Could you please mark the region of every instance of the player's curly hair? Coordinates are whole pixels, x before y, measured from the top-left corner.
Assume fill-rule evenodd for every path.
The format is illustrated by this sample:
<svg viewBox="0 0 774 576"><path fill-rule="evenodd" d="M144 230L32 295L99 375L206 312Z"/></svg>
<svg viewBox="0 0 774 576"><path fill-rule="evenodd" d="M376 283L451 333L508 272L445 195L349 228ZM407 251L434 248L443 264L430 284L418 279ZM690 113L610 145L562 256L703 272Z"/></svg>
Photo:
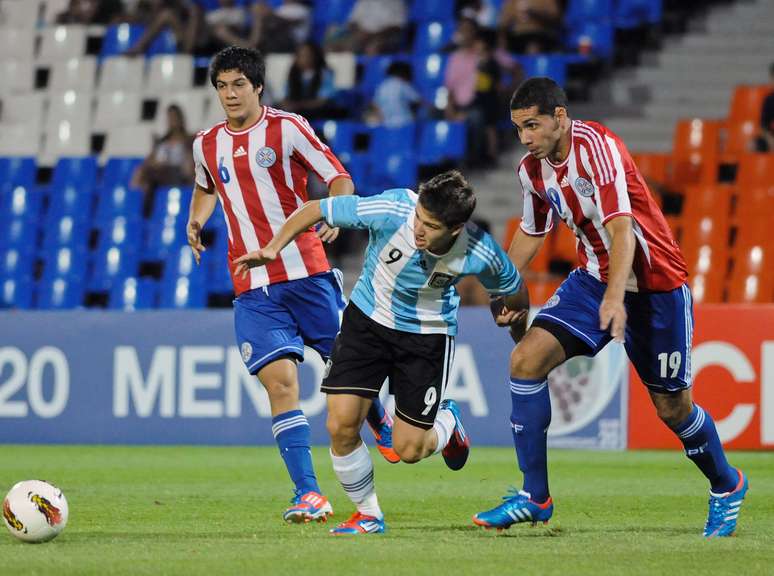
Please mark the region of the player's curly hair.
<svg viewBox="0 0 774 576"><path fill-rule="evenodd" d="M219 51L212 59L210 66L210 79L211 83L215 88L218 75L223 71L236 70L242 72L255 88L263 86L265 75L265 63L263 55L258 50L245 48L234 46L229 46Z"/></svg>
<svg viewBox="0 0 774 576"><path fill-rule="evenodd" d="M567 97L563 89L553 80L547 77L534 77L526 80L520 84L513 94L510 103L510 110L528 109L534 106L538 106L538 114L545 115L554 115L556 107L562 107L567 108Z"/></svg>
<svg viewBox="0 0 774 576"><path fill-rule="evenodd" d="M419 196L418 200L422 207L449 228L453 228L468 221L476 207L476 199L473 189L460 172L456 170L451 170L435 176L419 186Z"/></svg>

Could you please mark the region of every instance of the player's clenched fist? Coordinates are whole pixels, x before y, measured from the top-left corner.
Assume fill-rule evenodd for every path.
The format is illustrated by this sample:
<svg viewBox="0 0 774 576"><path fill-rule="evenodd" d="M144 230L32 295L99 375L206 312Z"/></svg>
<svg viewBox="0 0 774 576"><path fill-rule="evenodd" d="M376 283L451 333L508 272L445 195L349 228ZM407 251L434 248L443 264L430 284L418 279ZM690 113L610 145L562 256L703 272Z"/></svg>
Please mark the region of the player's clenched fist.
<svg viewBox="0 0 774 576"><path fill-rule="evenodd" d="M201 241L201 225L196 221L189 221L186 228L187 234L187 241L193 252L197 265L200 263L201 253L206 250Z"/></svg>

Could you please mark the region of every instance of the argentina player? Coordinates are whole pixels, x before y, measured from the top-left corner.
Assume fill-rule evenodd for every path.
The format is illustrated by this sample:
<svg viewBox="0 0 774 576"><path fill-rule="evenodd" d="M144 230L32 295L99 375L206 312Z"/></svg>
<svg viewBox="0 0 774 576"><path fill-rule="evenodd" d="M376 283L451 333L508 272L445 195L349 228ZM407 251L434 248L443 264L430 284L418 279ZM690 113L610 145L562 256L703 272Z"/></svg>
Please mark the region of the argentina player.
<svg viewBox="0 0 774 576"><path fill-rule="evenodd" d="M473 190L458 171L452 171L437 176L419 186L419 195L408 189L392 189L371 198L335 197L307 203L294 214L266 247L236 259L237 273L272 262L287 243L321 219L331 226L369 229L369 238L363 271L352 293L321 390L328 394L328 429L331 435L331 455L335 472L343 488L358 509L352 517L332 530L334 534L378 533L385 530L384 518L376 497L371 457L358 432L385 379L389 377L396 401L393 447L404 462L413 463L441 451L449 468L459 470L467 460L469 445L455 401L443 397L453 359L459 298L453 285L464 276L475 275L493 296L512 295L525 289L518 271L492 237L468 221L476 205ZM511 313L511 322L518 323L525 312Z"/></svg>

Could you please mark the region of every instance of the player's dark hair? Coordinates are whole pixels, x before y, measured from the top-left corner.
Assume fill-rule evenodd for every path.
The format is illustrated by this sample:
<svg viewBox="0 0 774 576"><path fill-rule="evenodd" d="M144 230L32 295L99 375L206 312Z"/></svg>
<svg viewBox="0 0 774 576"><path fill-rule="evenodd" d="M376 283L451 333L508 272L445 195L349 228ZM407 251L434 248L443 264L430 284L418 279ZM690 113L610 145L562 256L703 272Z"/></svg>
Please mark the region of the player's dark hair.
<svg viewBox="0 0 774 576"><path fill-rule="evenodd" d="M534 77L526 80L520 84L513 94L510 103L510 110L527 109L537 105L538 109L538 114L554 116L556 106L567 108L567 97L563 89L553 80L547 77Z"/></svg>
<svg viewBox="0 0 774 576"><path fill-rule="evenodd" d="M473 189L459 171L451 170L435 176L419 186L419 202L425 210L444 224L447 228L452 228L468 221L476 207L476 200Z"/></svg>
<svg viewBox="0 0 774 576"><path fill-rule="evenodd" d="M217 77L221 72L231 70L239 70L250 81L254 88L263 86L265 74L265 62L263 56L258 50L245 48L234 46L229 46L216 53L211 62L210 67L210 80L213 87L216 87Z"/></svg>

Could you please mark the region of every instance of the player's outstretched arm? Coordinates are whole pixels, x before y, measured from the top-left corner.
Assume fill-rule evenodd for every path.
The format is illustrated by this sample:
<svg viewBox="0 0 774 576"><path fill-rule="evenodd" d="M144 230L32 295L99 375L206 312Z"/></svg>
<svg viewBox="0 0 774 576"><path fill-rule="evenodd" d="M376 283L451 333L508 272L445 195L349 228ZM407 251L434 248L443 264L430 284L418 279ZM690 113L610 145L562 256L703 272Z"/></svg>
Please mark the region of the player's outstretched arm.
<svg viewBox="0 0 774 576"><path fill-rule="evenodd" d="M599 311L601 329L605 330L609 329L612 336L618 342L624 342L626 320L627 316L624 304L624 299L626 284L631 271L635 249L635 242L631 218L626 215L613 218L606 223L605 227L611 238L610 254L607 287Z"/></svg>
<svg viewBox="0 0 774 576"><path fill-rule="evenodd" d="M205 248L201 241L201 232L203 227L213 212L217 201L217 197L214 193L203 188L197 184L195 186L189 209L189 217L186 229L187 233L187 240L193 252L197 265L199 264L201 256L201 252L205 252Z"/></svg>
<svg viewBox="0 0 774 576"><path fill-rule="evenodd" d="M307 202L292 214L278 232L266 246L259 250L248 253L234 260L235 267L235 275L245 277L249 272L250 268L262 266L276 259L279 252L301 233L307 230L313 225L323 219L319 200Z"/></svg>
<svg viewBox="0 0 774 576"><path fill-rule="evenodd" d="M333 180L328 188L330 197L350 195L354 194L354 185L352 179L345 177L340 177ZM319 227L317 233L318 237L325 243L330 243L334 241L339 234L339 227L330 227L327 223L323 222Z"/></svg>
<svg viewBox="0 0 774 576"><path fill-rule="evenodd" d="M529 264L541 248L545 239L545 235L535 236L527 234L520 227L514 236L508 251L508 256L521 274L527 268Z"/></svg>

